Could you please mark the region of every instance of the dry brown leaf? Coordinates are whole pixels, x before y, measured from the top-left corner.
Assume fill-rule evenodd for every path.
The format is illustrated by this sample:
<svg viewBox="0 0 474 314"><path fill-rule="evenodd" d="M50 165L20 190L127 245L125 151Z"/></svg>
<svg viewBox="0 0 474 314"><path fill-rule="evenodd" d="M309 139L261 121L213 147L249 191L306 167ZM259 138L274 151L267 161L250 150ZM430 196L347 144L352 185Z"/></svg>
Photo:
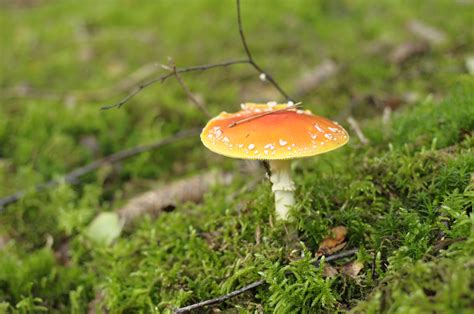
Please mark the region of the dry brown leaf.
<svg viewBox="0 0 474 314"><path fill-rule="evenodd" d="M331 235L323 240L320 244L318 250L316 254L318 257L324 255L329 255L334 253L342 249L346 244L344 241L346 237L347 233L347 229L343 226L339 226L331 229Z"/></svg>
<svg viewBox="0 0 474 314"><path fill-rule="evenodd" d="M333 237L341 242L345 240L347 234L347 230L346 227L342 226L339 226L331 229L331 233L333 234Z"/></svg>
<svg viewBox="0 0 474 314"><path fill-rule="evenodd" d="M354 261L344 265L340 268L340 272L345 275L352 278L356 278L359 273L363 268L364 267L363 263L362 263L358 261Z"/></svg>

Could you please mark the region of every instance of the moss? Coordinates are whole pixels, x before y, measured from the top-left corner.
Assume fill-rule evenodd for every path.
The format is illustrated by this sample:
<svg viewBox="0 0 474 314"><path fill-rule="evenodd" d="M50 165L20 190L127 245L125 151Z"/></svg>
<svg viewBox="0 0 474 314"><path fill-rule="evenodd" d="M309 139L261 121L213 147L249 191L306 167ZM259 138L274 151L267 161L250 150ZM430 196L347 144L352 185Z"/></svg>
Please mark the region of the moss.
<svg viewBox="0 0 474 314"><path fill-rule="evenodd" d="M473 179L474 79L465 73L464 60L473 47L472 33L463 31L473 15L462 3L448 1L397 3L330 1L273 2L242 5L245 26L254 56L290 91L297 78L330 56L344 66L340 74L303 98L304 106L320 114L333 117L346 110L352 99L418 96L418 100L395 109L388 124L382 122L380 109L367 101L359 101L353 111L370 143L362 146L354 135L348 146L331 153L293 163L298 199L290 226L275 222L270 184L262 178L254 187L248 174L240 174L237 162L208 153L196 139L165 147L87 175L77 187L65 184L37 194L31 190L34 185L113 152L166 137L184 127L203 126L207 118L189 104L179 86L170 80L145 91L120 110L99 111L100 106L115 100L128 91L120 82L146 63L164 63L170 54L179 66L206 63L244 55L235 28L234 3L215 0L202 0L177 8L173 2L128 1L95 3L89 0L81 4L64 1L41 3L31 8L0 4L0 35L7 44L0 59L0 196L27 189L27 197L0 213L0 311L25 313L45 311L83 313L90 308L107 309L111 312L170 312L173 308L221 295L262 278L267 284L218 305L219 309L240 312L336 312L375 313L472 312L473 266ZM235 170L236 178L231 186L213 188L200 205L184 204L154 220L146 216L111 246L93 245L84 234L89 224L99 212L113 210L134 194L205 168ZM188 86L203 97L211 112L232 111L243 101L278 97L244 65L185 76ZM329 279L313 264L316 247L336 224L348 227L348 248L359 247L357 258L365 266L357 279L341 275ZM400 67L387 63L387 52L404 42L417 40L404 26L413 17L442 30L448 41ZM455 242L439 250L440 239Z"/></svg>

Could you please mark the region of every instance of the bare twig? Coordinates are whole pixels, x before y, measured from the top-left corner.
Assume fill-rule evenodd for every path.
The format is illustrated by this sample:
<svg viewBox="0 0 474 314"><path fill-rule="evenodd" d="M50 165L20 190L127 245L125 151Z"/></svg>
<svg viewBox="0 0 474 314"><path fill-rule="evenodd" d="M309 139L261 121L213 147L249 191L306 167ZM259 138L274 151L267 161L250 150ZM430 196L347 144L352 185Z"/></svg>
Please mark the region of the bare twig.
<svg viewBox="0 0 474 314"><path fill-rule="evenodd" d="M169 61L170 65L171 66L164 66L164 67L172 72L176 78L176 79L182 88L185 92L189 100L193 103L205 114L209 117L213 117L212 116L211 114L207 109L192 93L188 87L184 82L178 72L175 64L171 57Z"/></svg>
<svg viewBox="0 0 474 314"><path fill-rule="evenodd" d="M100 108L104 110L115 108L119 108L129 101L132 98L139 93L144 89L158 82L163 82L174 75L174 73L170 73L163 75L153 79L138 86L131 92L119 102L112 105L107 105ZM201 65L183 68L176 69L176 73L183 73L199 71L204 71L215 68L220 67L224 67L236 64L242 64L249 63L248 60L233 60L229 61L225 61L220 63L210 64Z"/></svg>
<svg viewBox="0 0 474 314"><path fill-rule="evenodd" d="M184 313L211 305L215 305L223 302L226 300L258 287L265 284L265 280L258 280L237 290L231 292L222 296L212 299L204 301L184 307L176 309L174 313ZM326 257L325 260L327 262L338 260L355 254L358 252L358 248L340 252ZM317 267L320 265L321 259L316 261L315 266Z"/></svg>
<svg viewBox="0 0 474 314"><path fill-rule="evenodd" d="M249 121L268 115L281 112L290 110L295 109L301 107L301 102L291 105L288 106L288 107L276 110L269 111L258 114L239 120L232 123L227 127L231 128L234 127L239 124Z"/></svg>
<svg viewBox="0 0 474 314"><path fill-rule="evenodd" d="M435 252L445 249L451 245L455 243L466 241L467 238L465 237L461 237L463 238L453 239L448 239L440 240L432 247L432 251Z"/></svg>
<svg viewBox="0 0 474 314"><path fill-rule="evenodd" d="M259 280L250 284L239 289L219 297L201 302L184 307L175 310L175 313L184 313L200 308L207 306L212 305L218 304L223 302L226 300L241 294L245 292L253 289L264 284L266 282L263 280Z"/></svg>
<svg viewBox="0 0 474 314"><path fill-rule="evenodd" d="M199 134L200 130L198 129L188 129L190 130L185 130L151 144L140 146L118 152L75 169L59 179L54 179L44 183L38 184L35 188L36 191L41 191L56 186L62 182L65 182L71 184L78 184L80 177L97 169L105 164L113 163L135 156L144 152L159 148L165 145L173 143L179 140L195 136ZM16 202L22 198L27 194L27 191L20 191L8 196L0 199L0 212L4 210L5 206Z"/></svg>
<svg viewBox="0 0 474 314"><path fill-rule="evenodd" d="M268 72L267 72L260 66L256 63L247 44L243 30L241 18L240 4L240 0L236 0L237 12L238 25L241 41L248 59L226 61L219 63L202 65L182 68L177 68L175 72L178 73L183 73L199 71L203 71L219 67L224 67L239 64L249 64L276 88L287 101L292 101L291 97L287 94ZM101 109L105 110L115 108L120 108L132 98L146 88L159 82L163 83L166 80L172 76L175 76L175 73L168 73L168 74L157 77L138 86L120 101L114 104L103 106Z"/></svg>
<svg viewBox="0 0 474 314"><path fill-rule="evenodd" d="M241 17L240 0L236 0L237 14L238 25L240 38L245 51L248 58L248 63L251 65L267 80L284 96L287 101L293 101L292 99L281 87L274 79L272 76L256 63L247 44L243 29Z"/></svg>
<svg viewBox="0 0 474 314"><path fill-rule="evenodd" d="M366 145L369 144L369 140L367 139L359 126L358 122L351 116L350 115L347 119L347 121L356 134L362 144Z"/></svg>
<svg viewBox="0 0 474 314"><path fill-rule="evenodd" d="M354 255L358 252L359 249L358 248L354 248L354 249L347 250L331 255L325 257L325 262L329 262L334 261L347 257ZM321 257L315 264L315 266L319 266L321 262Z"/></svg>

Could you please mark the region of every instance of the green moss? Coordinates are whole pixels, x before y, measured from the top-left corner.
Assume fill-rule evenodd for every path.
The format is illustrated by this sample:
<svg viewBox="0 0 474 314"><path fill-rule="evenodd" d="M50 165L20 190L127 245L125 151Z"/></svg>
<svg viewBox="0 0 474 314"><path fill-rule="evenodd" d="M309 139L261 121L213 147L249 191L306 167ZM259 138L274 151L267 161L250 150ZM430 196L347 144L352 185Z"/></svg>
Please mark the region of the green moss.
<svg viewBox="0 0 474 314"><path fill-rule="evenodd" d="M249 174L240 174L237 162L217 156L205 150L196 139L170 145L87 175L78 186L63 185L37 193L31 190L35 184L54 178L76 167L125 148L152 142L184 128L202 126L208 119L189 103L179 86L172 80L145 90L120 110L98 111L101 105L113 102L129 91L120 82L145 64L164 63L169 55L181 66L200 64L244 56L235 26L235 10L233 2L204 0L177 7L173 1L87 2L59 1L18 8L10 4L0 3L0 35L6 44L0 60L0 196L27 189L27 197L0 213L0 311L26 313L46 311L82 313L91 308L106 309L112 313L161 312L221 295L263 278L267 284L218 305L219 309L240 312L359 312L377 313L472 312L473 207L474 79L465 73L464 62L473 47L472 33L464 31L473 17L466 4L451 1L383 3L339 1L272 2L242 3L244 27L255 58L291 93L297 78L330 56L343 66L341 73L302 99L306 108L332 118L345 111L353 98L419 95L419 100L395 110L387 124L382 122L380 109L360 100L353 111L370 143L362 146L354 134L348 146L331 153L293 163L298 197L291 225L276 222L270 185L264 178L253 187ZM110 246L94 245L86 235L87 227L99 212L114 210L135 194L205 168L234 170L237 176L231 186L213 188L200 205L184 204L154 220L145 216ZM240 101L276 99L276 94L245 65L185 75L189 88L202 96L213 113L236 110ZM314 266L314 253L320 241L338 224L348 227L347 248L359 247L358 260L365 265L357 279L341 275L329 279L322 276L322 266ZM409 19L418 19L443 31L447 39L443 45L435 46L425 55L398 67L387 63L387 55L396 45L417 39L404 28ZM456 242L440 251L434 249L442 238Z"/></svg>

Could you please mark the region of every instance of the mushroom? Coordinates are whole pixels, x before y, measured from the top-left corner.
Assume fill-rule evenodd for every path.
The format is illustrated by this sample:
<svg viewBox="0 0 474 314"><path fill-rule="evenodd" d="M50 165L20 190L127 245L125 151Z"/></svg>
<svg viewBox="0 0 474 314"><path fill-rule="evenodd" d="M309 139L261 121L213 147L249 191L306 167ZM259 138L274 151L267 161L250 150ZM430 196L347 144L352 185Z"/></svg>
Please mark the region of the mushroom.
<svg viewBox="0 0 474 314"><path fill-rule="evenodd" d="M301 110L298 105L291 102L287 104L278 104L274 101L266 104L245 103L241 105L242 110L236 113L223 112L209 121L202 131L201 136L202 143L209 149L218 154L234 158L260 160L265 160L269 161L271 172L270 178L275 199L275 206L278 218L285 220L288 218L288 211L295 203L294 196L295 186L291 174L291 160L299 158L308 157L331 151L347 143L349 138L348 134L340 125L325 118L314 115L308 110Z"/></svg>

